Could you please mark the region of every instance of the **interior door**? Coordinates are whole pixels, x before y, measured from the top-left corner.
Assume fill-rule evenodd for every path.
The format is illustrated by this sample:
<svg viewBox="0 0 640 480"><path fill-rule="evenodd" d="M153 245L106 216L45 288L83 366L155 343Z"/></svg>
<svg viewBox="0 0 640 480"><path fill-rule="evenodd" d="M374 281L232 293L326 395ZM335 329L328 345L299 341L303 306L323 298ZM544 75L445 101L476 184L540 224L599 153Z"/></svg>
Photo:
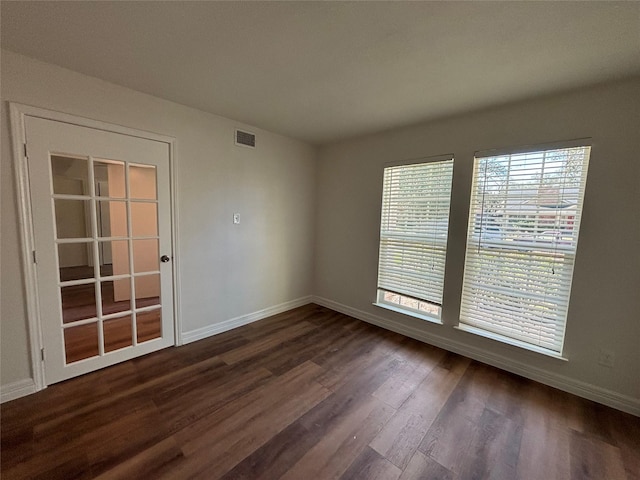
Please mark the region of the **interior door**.
<svg viewBox="0 0 640 480"><path fill-rule="evenodd" d="M174 344L169 148L167 143L60 122L27 116L25 122L28 155L39 306L43 339L46 383L51 384L148 353Z"/></svg>

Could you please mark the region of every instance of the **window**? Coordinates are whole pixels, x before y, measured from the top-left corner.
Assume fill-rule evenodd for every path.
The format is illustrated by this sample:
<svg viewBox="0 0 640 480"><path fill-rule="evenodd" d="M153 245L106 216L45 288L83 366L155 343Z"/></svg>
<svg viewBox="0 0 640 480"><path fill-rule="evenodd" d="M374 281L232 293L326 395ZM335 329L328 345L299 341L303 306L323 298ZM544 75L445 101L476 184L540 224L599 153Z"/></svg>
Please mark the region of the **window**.
<svg viewBox="0 0 640 480"><path fill-rule="evenodd" d="M440 319L441 312L453 165L452 156L423 160L419 163L389 166L384 169L384 177L380 240L377 305L422 317Z"/></svg>
<svg viewBox="0 0 640 480"><path fill-rule="evenodd" d="M474 171L459 328L552 355L561 356L586 180L590 146L559 148L501 154L476 155Z"/></svg>

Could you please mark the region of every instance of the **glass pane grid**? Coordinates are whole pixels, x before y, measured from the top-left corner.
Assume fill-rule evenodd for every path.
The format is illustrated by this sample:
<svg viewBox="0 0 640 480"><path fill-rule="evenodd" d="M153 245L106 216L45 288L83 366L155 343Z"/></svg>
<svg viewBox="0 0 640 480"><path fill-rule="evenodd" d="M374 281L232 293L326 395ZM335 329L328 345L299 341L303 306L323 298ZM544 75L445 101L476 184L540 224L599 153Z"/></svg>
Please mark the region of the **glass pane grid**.
<svg viewBox="0 0 640 480"><path fill-rule="evenodd" d="M66 363L71 363L136 345L141 342L161 337L161 320L158 210L156 166L129 164L118 160L95 159L91 157L52 155L52 199L55 210L59 276Z"/></svg>

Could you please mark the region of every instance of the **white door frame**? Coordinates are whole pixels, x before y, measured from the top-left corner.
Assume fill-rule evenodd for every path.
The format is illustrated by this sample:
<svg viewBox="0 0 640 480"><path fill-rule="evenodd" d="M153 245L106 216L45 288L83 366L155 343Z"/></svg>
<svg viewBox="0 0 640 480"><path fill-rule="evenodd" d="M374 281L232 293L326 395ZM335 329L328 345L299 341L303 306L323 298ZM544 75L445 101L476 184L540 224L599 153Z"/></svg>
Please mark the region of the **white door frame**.
<svg viewBox="0 0 640 480"><path fill-rule="evenodd" d="M34 265L35 245L32 220L31 193L29 178L25 117L34 117L126 135L166 143L169 147L171 209L170 207L172 248L173 313L175 346L182 345L181 334L182 330L180 310L180 286L177 225L178 225L177 168L175 157L176 138L149 132L32 106L10 102L10 119L14 169L19 215L18 219L21 244L22 262L25 285L26 305L29 334L28 342L30 347L32 373L36 391L47 388L42 353L43 345L41 315L39 305L36 272Z"/></svg>

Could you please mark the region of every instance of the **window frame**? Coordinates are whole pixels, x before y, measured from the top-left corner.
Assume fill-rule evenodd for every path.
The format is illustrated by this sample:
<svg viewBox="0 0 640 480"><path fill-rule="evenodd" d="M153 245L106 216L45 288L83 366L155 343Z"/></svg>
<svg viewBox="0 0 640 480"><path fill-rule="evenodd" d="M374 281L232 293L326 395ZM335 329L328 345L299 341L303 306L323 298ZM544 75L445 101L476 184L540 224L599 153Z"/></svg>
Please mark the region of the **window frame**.
<svg viewBox="0 0 640 480"><path fill-rule="evenodd" d="M385 173L389 168L398 167L406 167L447 162L451 163L451 178L449 186L445 236L444 242L443 271L441 285L442 297L444 293L446 270L446 260L448 248L451 208L451 204L455 159L453 154L444 154L435 156L423 157L407 160L388 162L383 165L383 172L382 193L380 201L381 211L379 225L378 250L378 267L376 281L376 299L373 305L405 315L438 324L442 324L442 304L385 288L380 286L381 273L383 264L382 260L383 224L385 216L384 210L385 198ZM401 296L400 301L407 299L425 303L438 309L437 314L417 308L385 300L385 293Z"/></svg>
<svg viewBox="0 0 640 480"><path fill-rule="evenodd" d="M453 328L463 331L559 359L568 360L563 354L564 350L571 299L571 294L582 224L588 177L589 166L591 162L593 143L589 137L573 140L517 147L477 151L474 155L471 189L469 199L469 212L467 233L465 245L465 256L460 303L460 310L459 323ZM472 247L480 248L480 243L473 243L472 233L478 223L474 215L474 207L479 171L478 162L483 159L502 156L510 156L529 153L538 153L572 148L586 148L587 152L578 187L576 209L577 226L574 246L570 252L570 272L568 276L568 281L563 287L566 292L566 306L561 326L561 333L558 350L530 343L524 340L488 330L466 323L463 318L465 306L465 295L469 273L469 254ZM481 221L480 227L481 231L483 226ZM563 182L567 180L564 176Z"/></svg>

